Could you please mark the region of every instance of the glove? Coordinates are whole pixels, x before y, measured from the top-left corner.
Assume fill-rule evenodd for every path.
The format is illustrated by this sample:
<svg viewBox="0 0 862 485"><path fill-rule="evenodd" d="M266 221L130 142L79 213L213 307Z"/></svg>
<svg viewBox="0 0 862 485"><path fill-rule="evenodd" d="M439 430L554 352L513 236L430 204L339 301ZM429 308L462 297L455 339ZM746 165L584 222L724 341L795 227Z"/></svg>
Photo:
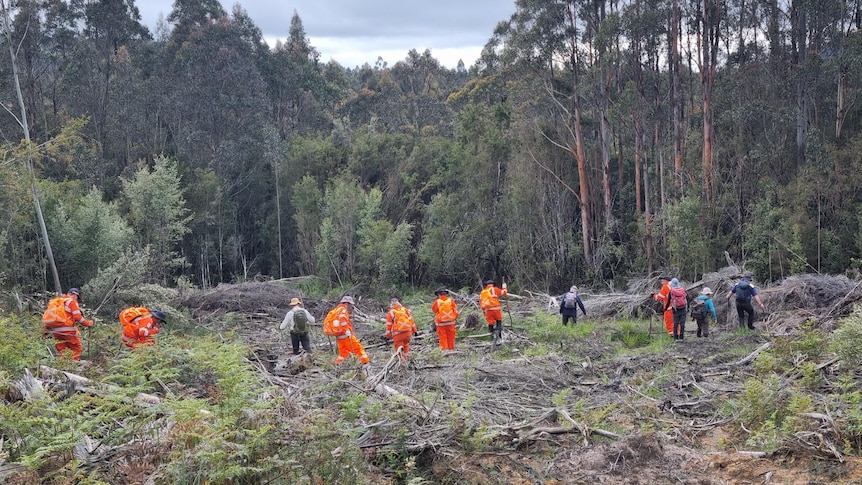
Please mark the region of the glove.
<svg viewBox="0 0 862 485"><path fill-rule="evenodd" d="M386 338L387 340L392 338L392 336L390 332L386 332L385 337L384 335L385 340Z"/></svg>
<svg viewBox="0 0 862 485"><path fill-rule="evenodd" d="M159 333L159 332L161 329L160 327L156 326L155 326L150 329L150 334L153 335Z"/></svg>
<svg viewBox="0 0 862 485"><path fill-rule="evenodd" d="M345 336L348 337L352 336L351 335L351 333L349 330L345 332Z"/></svg>
<svg viewBox="0 0 862 485"><path fill-rule="evenodd" d="M83 320L80 324L86 327L89 327L93 325L93 320Z"/></svg>
<svg viewBox="0 0 862 485"><path fill-rule="evenodd" d="M502 289L505 290L507 289L507 284L504 282L502 285Z"/></svg>

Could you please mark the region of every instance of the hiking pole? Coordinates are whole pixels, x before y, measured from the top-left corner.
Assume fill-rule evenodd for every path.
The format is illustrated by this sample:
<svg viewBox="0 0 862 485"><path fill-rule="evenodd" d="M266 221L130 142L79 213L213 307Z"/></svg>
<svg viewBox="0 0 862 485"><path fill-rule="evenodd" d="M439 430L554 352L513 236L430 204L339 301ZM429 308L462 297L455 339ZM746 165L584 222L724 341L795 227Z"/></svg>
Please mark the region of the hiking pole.
<svg viewBox="0 0 862 485"><path fill-rule="evenodd" d="M505 309L510 321L510 328L513 332L514 330L514 324L513 319L509 310L508 295L507 293L507 296L505 300ZM503 278L503 285L507 286L505 278Z"/></svg>

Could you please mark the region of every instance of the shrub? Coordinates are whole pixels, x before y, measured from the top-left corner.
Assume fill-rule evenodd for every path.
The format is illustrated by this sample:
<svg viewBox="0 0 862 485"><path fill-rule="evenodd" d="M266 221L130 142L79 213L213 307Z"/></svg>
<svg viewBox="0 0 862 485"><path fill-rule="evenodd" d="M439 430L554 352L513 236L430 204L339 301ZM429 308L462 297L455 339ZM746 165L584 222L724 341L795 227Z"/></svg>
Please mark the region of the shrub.
<svg viewBox="0 0 862 485"><path fill-rule="evenodd" d="M862 367L862 355L859 351L862 346L862 309L856 307L852 313L846 318L841 321L841 326L832 334L831 348L844 364L853 368L857 368Z"/></svg>

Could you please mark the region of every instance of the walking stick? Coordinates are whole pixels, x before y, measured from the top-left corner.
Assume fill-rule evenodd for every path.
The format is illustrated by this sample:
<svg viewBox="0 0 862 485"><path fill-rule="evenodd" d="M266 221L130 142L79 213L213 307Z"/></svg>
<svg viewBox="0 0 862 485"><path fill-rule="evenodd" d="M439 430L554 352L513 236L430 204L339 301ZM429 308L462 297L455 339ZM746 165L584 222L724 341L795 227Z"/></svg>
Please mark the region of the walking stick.
<svg viewBox="0 0 862 485"><path fill-rule="evenodd" d="M504 301L505 301L505 309L510 321L510 329L514 330L514 326L513 319L509 310L509 306L508 299L507 297ZM504 277L503 280L503 284L506 285L506 282Z"/></svg>

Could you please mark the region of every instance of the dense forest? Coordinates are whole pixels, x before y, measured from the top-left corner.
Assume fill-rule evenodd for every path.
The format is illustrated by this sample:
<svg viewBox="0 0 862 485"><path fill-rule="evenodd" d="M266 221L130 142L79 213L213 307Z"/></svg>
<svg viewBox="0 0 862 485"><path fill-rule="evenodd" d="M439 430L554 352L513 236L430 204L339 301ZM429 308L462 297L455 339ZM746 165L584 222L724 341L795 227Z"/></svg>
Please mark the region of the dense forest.
<svg viewBox="0 0 862 485"><path fill-rule="evenodd" d="M129 271L150 283L210 287L223 282L317 274L340 286L363 282L382 288L439 284L470 288L489 276L544 290L561 290L573 282L619 288L630 276L668 270L690 280L727 264L728 256L767 281L802 272L844 273L862 262L862 102L862 0L516 0L515 14L499 22L475 63L446 69L430 52L409 51L399 62L357 66L322 63L296 12L283 40L270 47L240 4L229 13L217 0L175 0L170 14L154 33L143 26L134 0L0 0L2 11L0 201L0 285L29 292L87 285L98 295Z"/></svg>

